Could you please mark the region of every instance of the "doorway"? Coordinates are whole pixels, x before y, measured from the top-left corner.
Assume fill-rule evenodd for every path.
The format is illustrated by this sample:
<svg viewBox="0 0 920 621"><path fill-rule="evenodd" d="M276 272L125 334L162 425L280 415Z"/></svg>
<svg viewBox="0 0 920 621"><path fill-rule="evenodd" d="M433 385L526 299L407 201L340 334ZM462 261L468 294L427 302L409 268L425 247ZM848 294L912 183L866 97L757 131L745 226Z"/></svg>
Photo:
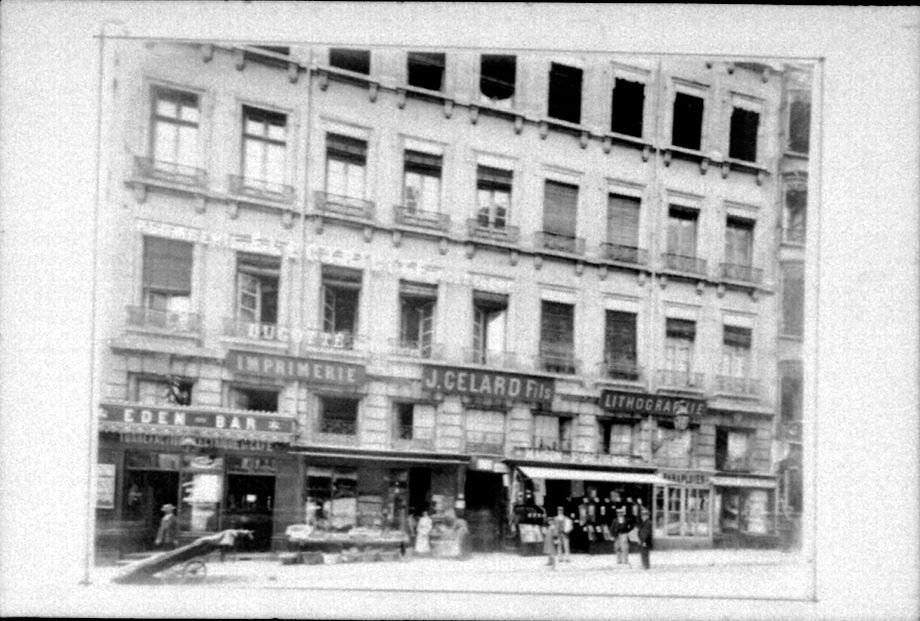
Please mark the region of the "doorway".
<svg viewBox="0 0 920 621"><path fill-rule="evenodd" d="M465 487L464 491L466 503L465 518L468 524L473 551L492 551L499 548L502 540L501 528L503 509L502 504L504 495L502 474L471 470L466 473Z"/></svg>
<svg viewBox="0 0 920 621"><path fill-rule="evenodd" d="M431 495L431 470L428 468L410 468L409 473L408 489L409 495L409 514L416 517L421 516L423 511L429 511L429 515L433 509L430 507Z"/></svg>
<svg viewBox="0 0 920 621"><path fill-rule="evenodd" d="M273 509L275 497L275 476L230 474L227 478L227 493L223 524L224 529L245 529L253 531L253 539L241 538L237 540L237 549L243 551L270 551L273 531Z"/></svg>
<svg viewBox="0 0 920 621"><path fill-rule="evenodd" d="M154 549L156 534L162 518L162 506L166 504L177 505L179 482L179 472L155 470L132 470L128 469L125 476L123 516L125 523L125 529L122 542L124 551L131 552Z"/></svg>

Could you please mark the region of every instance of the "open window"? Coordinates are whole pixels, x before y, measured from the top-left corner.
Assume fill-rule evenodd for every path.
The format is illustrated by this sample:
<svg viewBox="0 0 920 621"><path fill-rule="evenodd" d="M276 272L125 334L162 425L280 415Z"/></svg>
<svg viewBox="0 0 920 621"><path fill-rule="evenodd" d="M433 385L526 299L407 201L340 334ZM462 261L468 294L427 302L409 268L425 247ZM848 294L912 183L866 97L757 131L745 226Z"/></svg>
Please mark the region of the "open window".
<svg viewBox="0 0 920 621"><path fill-rule="evenodd" d="M643 131L643 116L645 97L645 84L621 78L616 78L612 96L612 106L611 131L622 134L641 138Z"/></svg>
<svg viewBox="0 0 920 621"><path fill-rule="evenodd" d="M416 355L425 358L431 357L433 350L434 322L437 299L437 286L403 281L400 285L400 348L409 350Z"/></svg>
<svg viewBox="0 0 920 621"><path fill-rule="evenodd" d="M445 53L415 52L409 52L407 56L407 81L410 86L433 91L442 91L446 59Z"/></svg>
<svg viewBox="0 0 920 621"><path fill-rule="evenodd" d="M581 111L583 72L580 68L552 62L549 75L548 117L579 125L581 119Z"/></svg>
<svg viewBox="0 0 920 621"><path fill-rule="evenodd" d="M272 412L278 412L278 408L280 391L276 389L265 389L252 387L232 386L229 390L230 408L240 410L246 410Z"/></svg>
<svg viewBox="0 0 920 621"><path fill-rule="evenodd" d="M324 265L322 269L322 297L323 307L322 312L323 332L328 336L333 337L331 341L345 348L351 348L357 328L359 301L362 279L361 271L329 265Z"/></svg>
<svg viewBox="0 0 920 621"><path fill-rule="evenodd" d="M368 75L370 74L370 50L343 48L331 48L329 52L329 62L330 66L335 67L357 73Z"/></svg>
<svg viewBox="0 0 920 621"><path fill-rule="evenodd" d="M504 55L482 54L480 64L480 95L493 106L504 108L511 108L515 93L516 75L516 55Z"/></svg>
<svg viewBox="0 0 920 621"><path fill-rule="evenodd" d="M684 92L678 91L675 95L673 106L672 142L674 146L697 151L701 150L704 106L704 97Z"/></svg>
<svg viewBox="0 0 920 621"><path fill-rule="evenodd" d="M760 113L747 107L734 106L732 111L730 125L729 156L731 158L748 162L757 162L757 142Z"/></svg>
<svg viewBox="0 0 920 621"><path fill-rule="evenodd" d="M280 258L248 253L239 253L237 259L237 317L242 321L269 324L276 324L278 317L278 311L280 264Z"/></svg>

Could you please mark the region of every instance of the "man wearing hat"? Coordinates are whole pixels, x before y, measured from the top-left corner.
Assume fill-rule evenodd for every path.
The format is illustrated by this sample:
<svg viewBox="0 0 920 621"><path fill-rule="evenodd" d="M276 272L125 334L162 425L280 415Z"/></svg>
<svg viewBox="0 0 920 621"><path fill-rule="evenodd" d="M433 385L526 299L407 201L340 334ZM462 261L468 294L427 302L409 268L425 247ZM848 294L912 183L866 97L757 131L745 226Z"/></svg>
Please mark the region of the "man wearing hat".
<svg viewBox="0 0 920 621"><path fill-rule="evenodd" d="M155 546L171 549L176 547L177 539L178 524L174 512L176 507L171 504L166 504L161 507L164 514L155 541Z"/></svg>
<svg viewBox="0 0 920 621"><path fill-rule="evenodd" d="M652 536L653 530L652 524L650 518L650 510L646 507L641 505L640 514L640 519L637 536L638 536L642 566L646 570L650 568L650 551L653 546Z"/></svg>
<svg viewBox="0 0 920 621"><path fill-rule="evenodd" d="M614 546L617 556L617 564L624 564L629 565L628 555L629 553L629 545L628 534L632 528L632 523L627 518L625 506L620 506L616 512L616 517L611 529L615 540Z"/></svg>

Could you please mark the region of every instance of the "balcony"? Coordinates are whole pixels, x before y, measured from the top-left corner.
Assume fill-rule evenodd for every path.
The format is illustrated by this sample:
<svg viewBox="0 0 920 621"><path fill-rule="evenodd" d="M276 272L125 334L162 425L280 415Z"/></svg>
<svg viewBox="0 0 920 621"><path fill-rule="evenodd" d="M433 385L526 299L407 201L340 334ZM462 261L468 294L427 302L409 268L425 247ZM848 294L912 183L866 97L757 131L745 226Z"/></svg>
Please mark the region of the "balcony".
<svg viewBox="0 0 920 621"><path fill-rule="evenodd" d="M601 258L605 260L634 265L648 265L648 254L646 250L635 247L627 246L611 243L601 243L600 247L601 253Z"/></svg>
<svg viewBox="0 0 920 621"><path fill-rule="evenodd" d="M643 370L633 359L617 359L611 358L599 365L599 374L601 378L605 379L636 382L641 381L643 376Z"/></svg>
<svg viewBox="0 0 920 621"><path fill-rule="evenodd" d="M331 194L324 192L318 191L314 193L316 210L321 213L366 222L373 222L375 214L375 206L373 202L368 200Z"/></svg>
<svg viewBox="0 0 920 621"><path fill-rule="evenodd" d="M657 373L657 387L663 389L702 391L704 388L704 377L703 373L665 369L659 369Z"/></svg>
<svg viewBox="0 0 920 621"><path fill-rule="evenodd" d="M208 182L207 172L203 169L172 162L145 157L135 156L134 161L134 176L140 179L163 182L170 184L189 186L204 189Z"/></svg>
<svg viewBox="0 0 920 621"><path fill-rule="evenodd" d="M731 395L756 398L759 394L760 382L756 379L718 375L716 378L718 392Z"/></svg>
<svg viewBox="0 0 920 621"><path fill-rule="evenodd" d="M408 226L438 231L447 231L450 227L450 218L449 214L421 210L397 204L394 208L394 221L397 226Z"/></svg>
<svg viewBox="0 0 920 621"><path fill-rule="evenodd" d="M754 471L752 460L748 457L729 459L723 456L721 458L717 456L716 463L716 470L723 472L742 473L750 473Z"/></svg>
<svg viewBox="0 0 920 621"><path fill-rule="evenodd" d="M466 430L465 435L465 452L468 453L494 455L504 455L504 433L492 432L483 432Z"/></svg>
<svg viewBox="0 0 920 621"><path fill-rule="evenodd" d="M312 440L318 444L347 445L353 446L358 444L357 427L357 420L319 418L315 423L313 436Z"/></svg>
<svg viewBox="0 0 920 621"><path fill-rule="evenodd" d="M543 450L565 452L567 453L572 451L572 444L570 439L561 439L557 436L534 436L532 439L532 447L537 450Z"/></svg>
<svg viewBox="0 0 920 621"><path fill-rule="evenodd" d="M228 186L231 193L249 198L288 205L293 204L295 197L295 189L291 186L258 179L254 179L237 175L228 175Z"/></svg>
<svg viewBox="0 0 920 621"><path fill-rule="evenodd" d="M180 334L193 334L200 332L200 314L170 311L161 311L139 306L127 306L127 325L134 328L168 332Z"/></svg>
<svg viewBox="0 0 920 621"><path fill-rule="evenodd" d="M803 225L799 226L789 227L783 229L782 234L782 239L783 243L799 245L804 245L806 238L806 227Z"/></svg>
<svg viewBox="0 0 920 621"><path fill-rule="evenodd" d="M763 276L763 270L749 266L725 263L721 263L721 275L722 279L748 283L758 285L762 282Z"/></svg>
<svg viewBox="0 0 920 621"><path fill-rule="evenodd" d="M520 231L519 227L510 225L498 226L485 224L476 218L471 218L467 220L467 232L469 237L477 241L489 243L509 244L513 245L518 243L520 236Z"/></svg>
<svg viewBox="0 0 920 621"><path fill-rule="evenodd" d="M350 331L326 331L314 329L292 329L291 334L291 340L300 344L299 348L303 353L312 350L322 350L351 351L362 346L365 340L363 336L354 334Z"/></svg>
<svg viewBox="0 0 920 621"><path fill-rule="evenodd" d="M707 265L705 260L696 257L667 253L662 254L662 263L665 269L705 277L707 274Z"/></svg>
<svg viewBox="0 0 920 621"><path fill-rule="evenodd" d="M517 355L513 352L509 352L486 350L471 348L465 348L463 351L463 360L465 363L481 365L500 368L520 368L520 364Z"/></svg>
<svg viewBox="0 0 920 621"><path fill-rule="evenodd" d="M567 344L562 344L541 342L538 356L536 357L535 362L538 369L551 373L568 374L578 374L580 367L580 361L574 357L574 346Z"/></svg>
<svg viewBox="0 0 920 621"><path fill-rule="evenodd" d="M539 251L558 252L579 255L584 255L585 243L583 238L564 235L543 231L534 233L534 248Z"/></svg>
<svg viewBox="0 0 920 621"><path fill-rule="evenodd" d="M422 427L411 425L397 425L394 430L394 437L392 438L391 447L396 450L433 450L434 446L434 427Z"/></svg>
<svg viewBox="0 0 920 621"><path fill-rule="evenodd" d="M445 352L444 344L432 343L429 341L419 340L389 339L389 354L400 357L426 359L443 359Z"/></svg>

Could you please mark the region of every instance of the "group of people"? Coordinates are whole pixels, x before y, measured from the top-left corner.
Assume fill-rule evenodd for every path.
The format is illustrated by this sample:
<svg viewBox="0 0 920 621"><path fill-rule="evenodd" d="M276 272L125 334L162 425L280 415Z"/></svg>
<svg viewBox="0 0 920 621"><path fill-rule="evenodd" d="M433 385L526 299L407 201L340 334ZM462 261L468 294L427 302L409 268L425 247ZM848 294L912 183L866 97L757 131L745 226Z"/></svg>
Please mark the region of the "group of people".
<svg viewBox="0 0 920 621"><path fill-rule="evenodd" d="M640 507L638 519L627 515L626 507L622 507L616 510L616 516L608 530L614 538L614 547L617 557L617 564L630 565L629 559L630 541L638 545L643 569L650 569L650 552L653 546L652 527L649 510L645 507ZM554 568L560 562L570 562L571 545L570 536L575 525L571 518L565 515L563 507L557 507L556 516L546 518L544 534L544 553L548 557L547 564Z"/></svg>

